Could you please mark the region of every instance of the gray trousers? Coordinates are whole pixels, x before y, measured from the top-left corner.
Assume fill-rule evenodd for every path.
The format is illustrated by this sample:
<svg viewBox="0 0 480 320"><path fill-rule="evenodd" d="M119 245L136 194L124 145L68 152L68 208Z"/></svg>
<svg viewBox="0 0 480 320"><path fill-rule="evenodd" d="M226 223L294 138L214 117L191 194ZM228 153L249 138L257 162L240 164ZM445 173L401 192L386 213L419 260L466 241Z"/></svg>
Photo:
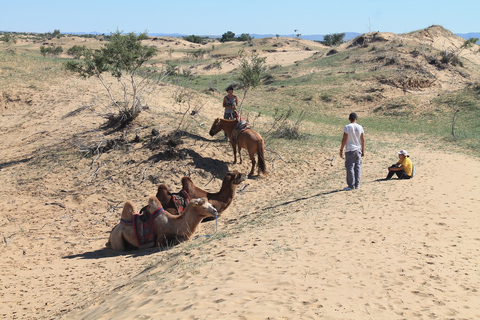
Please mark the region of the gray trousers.
<svg viewBox="0 0 480 320"><path fill-rule="evenodd" d="M353 151L345 152L345 166L347 175L346 176L346 180L348 187L353 188L358 188L360 184L361 170L362 159L361 154L361 150Z"/></svg>

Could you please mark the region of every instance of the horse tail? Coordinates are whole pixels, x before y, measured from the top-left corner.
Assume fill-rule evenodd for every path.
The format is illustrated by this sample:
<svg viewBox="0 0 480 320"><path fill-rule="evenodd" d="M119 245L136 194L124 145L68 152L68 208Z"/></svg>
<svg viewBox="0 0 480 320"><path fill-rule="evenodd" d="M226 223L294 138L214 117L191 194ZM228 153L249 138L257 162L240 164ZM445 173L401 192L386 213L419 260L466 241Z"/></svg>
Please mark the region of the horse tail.
<svg viewBox="0 0 480 320"><path fill-rule="evenodd" d="M264 143L263 139L259 139L261 140L258 143L258 149L257 153L258 155L258 164L259 172L265 175L267 175L265 157L264 147Z"/></svg>

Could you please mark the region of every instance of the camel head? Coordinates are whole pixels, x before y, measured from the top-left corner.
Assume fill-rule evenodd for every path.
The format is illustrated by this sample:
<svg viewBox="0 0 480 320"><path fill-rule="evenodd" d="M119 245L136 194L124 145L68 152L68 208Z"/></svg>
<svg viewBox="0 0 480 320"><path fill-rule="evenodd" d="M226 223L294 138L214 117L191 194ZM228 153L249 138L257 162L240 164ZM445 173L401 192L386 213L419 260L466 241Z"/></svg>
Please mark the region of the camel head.
<svg viewBox="0 0 480 320"><path fill-rule="evenodd" d="M162 206L160 202L157 197L153 196L149 198L148 202L147 209L150 214L152 214L157 211L157 210L162 208Z"/></svg>
<svg viewBox="0 0 480 320"><path fill-rule="evenodd" d="M194 208L195 208L198 214L205 217L209 217L210 216L215 218L218 217L218 211L209 203L207 198L198 198L190 201L189 205L190 205Z"/></svg>
<svg viewBox="0 0 480 320"><path fill-rule="evenodd" d="M237 185L246 180L247 175L236 170L232 170L234 171L227 172L227 173L224 179L226 181L232 181L233 185Z"/></svg>
<svg viewBox="0 0 480 320"><path fill-rule="evenodd" d="M212 125L212 126L209 132L210 135L213 136L218 133L218 132L222 130L221 122L220 118L217 118Z"/></svg>

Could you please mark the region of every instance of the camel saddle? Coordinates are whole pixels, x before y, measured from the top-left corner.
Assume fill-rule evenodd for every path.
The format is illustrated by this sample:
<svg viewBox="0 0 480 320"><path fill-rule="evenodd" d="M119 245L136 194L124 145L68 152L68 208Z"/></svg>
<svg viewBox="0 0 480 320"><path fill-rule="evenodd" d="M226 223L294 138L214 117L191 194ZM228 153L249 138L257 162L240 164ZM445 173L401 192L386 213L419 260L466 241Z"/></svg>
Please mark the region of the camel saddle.
<svg viewBox="0 0 480 320"><path fill-rule="evenodd" d="M186 191L182 189L179 193L172 194L172 199L177 209L179 215L183 214L184 211L190 200L190 198L187 192Z"/></svg>
<svg viewBox="0 0 480 320"><path fill-rule="evenodd" d="M147 211L145 206L140 212L133 215L133 221L128 221L121 219L121 222L125 225L129 226L133 225L135 232L136 237L138 241L140 248L145 247L150 247L155 240L154 226L154 222L155 218L159 216L164 210L163 208L160 208L151 214Z"/></svg>

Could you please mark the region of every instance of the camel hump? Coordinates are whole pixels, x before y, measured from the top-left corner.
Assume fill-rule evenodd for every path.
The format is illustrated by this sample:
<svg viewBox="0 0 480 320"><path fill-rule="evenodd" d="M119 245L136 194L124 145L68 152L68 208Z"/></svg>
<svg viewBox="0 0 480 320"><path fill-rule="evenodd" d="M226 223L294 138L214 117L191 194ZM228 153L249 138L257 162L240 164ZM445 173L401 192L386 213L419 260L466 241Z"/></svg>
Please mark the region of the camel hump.
<svg viewBox="0 0 480 320"><path fill-rule="evenodd" d="M161 202L160 202L156 196L151 196L148 201L148 204L147 209L151 214L155 212L157 209L162 208Z"/></svg>
<svg viewBox="0 0 480 320"><path fill-rule="evenodd" d="M121 216L121 219L131 221L133 218L133 216L136 212L136 208L132 201L127 200L124 205Z"/></svg>
<svg viewBox="0 0 480 320"><path fill-rule="evenodd" d="M162 193L162 192L167 194L171 193L170 192L168 188L165 184L160 184L158 187L157 191L157 195L158 193Z"/></svg>
<svg viewBox="0 0 480 320"><path fill-rule="evenodd" d="M192 182L191 178L186 176L184 176L181 180L182 185L186 184L184 183L188 183Z"/></svg>
<svg viewBox="0 0 480 320"><path fill-rule="evenodd" d="M185 176L181 179L182 189L187 191L187 192L191 191L189 190L195 186L195 185L190 177Z"/></svg>

